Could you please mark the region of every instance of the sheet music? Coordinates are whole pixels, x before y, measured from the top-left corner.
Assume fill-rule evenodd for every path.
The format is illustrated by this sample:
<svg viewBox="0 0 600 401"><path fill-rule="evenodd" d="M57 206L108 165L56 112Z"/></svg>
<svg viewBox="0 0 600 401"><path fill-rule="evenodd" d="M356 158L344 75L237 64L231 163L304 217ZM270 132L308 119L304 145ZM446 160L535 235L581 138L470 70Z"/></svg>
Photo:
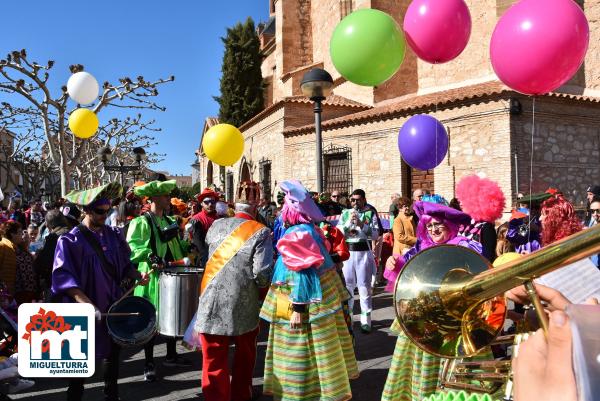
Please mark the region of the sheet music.
<svg viewBox="0 0 600 401"><path fill-rule="evenodd" d="M567 299L576 304L583 303L591 297L597 297L600 301L600 270L593 264L589 258L586 258L542 276L534 281L537 283L553 288L561 292Z"/></svg>
<svg viewBox="0 0 600 401"><path fill-rule="evenodd" d="M592 401L600 399L600 306L596 305L570 305L565 309L569 316L573 337L573 364L578 390L578 401Z"/></svg>

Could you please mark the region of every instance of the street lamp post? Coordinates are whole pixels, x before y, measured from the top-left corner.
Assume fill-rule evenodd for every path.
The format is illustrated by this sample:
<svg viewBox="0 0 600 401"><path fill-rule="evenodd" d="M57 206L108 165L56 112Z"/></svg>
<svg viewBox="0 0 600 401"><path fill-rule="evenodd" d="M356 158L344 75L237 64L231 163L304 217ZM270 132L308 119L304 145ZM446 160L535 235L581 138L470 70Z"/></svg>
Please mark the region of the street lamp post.
<svg viewBox="0 0 600 401"><path fill-rule="evenodd" d="M322 102L331 92L333 85L333 80L330 74L326 71L318 67L307 72L303 77L301 83L301 89L304 95L314 102L315 123L316 143L317 182L317 192L323 192L323 171L322 148L321 118L322 106Z"/></svg>
<svg viewBox="0 0 600 401"><path fill-rule="evenodd" d="M137 164L131 165L125 165L125 162L122 160L117 160L117 164L109 164L112 157L113 153L109 146L105 146L100 149L98 153L102 161L103 167L106 171L115 171L120 173L120 177L121 185L124 186L124 174L130 172L136 172L142 169L142 163L146 157L146 153L142 147L136 147L132 149L132 153Z"/></svg>

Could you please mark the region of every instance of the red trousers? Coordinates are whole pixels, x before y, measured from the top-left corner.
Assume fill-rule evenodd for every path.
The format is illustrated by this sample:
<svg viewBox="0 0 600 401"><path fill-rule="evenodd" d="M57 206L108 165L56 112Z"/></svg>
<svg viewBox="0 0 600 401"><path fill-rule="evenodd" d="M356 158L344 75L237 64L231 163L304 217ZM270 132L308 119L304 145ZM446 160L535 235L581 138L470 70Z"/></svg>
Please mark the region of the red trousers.
<svg viewBox="0 0 600 401"><path fill-rule="evenodd" d="M201 333L203 359L202 378L202 392L206 401L249 401L252 397L252 376L256 358L256 341L259 330L258 326L255 330L238 336L224 336ZM232 369L231 382L228 362L229 346L233 342L235 346L235 350Z"/></svg>

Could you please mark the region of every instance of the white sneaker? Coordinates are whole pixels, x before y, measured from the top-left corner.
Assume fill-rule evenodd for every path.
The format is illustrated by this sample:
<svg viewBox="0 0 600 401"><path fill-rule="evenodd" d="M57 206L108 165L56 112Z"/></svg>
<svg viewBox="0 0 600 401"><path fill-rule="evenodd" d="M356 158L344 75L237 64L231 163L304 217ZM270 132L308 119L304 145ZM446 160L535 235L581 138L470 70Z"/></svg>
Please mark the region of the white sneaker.
<svg viewBox="0 0 600 401"><path fill-rule="evenodd" d="M25 390L34 386L35 382L34 381L22 379L18 379L16 382L8 383L8 391L7 389L8 394L12 394Z"/></svg>
<svg viewBox="0 0 600 401"><path fill-rule="evenodd" d="M367 334L371 332L371 313L369 312L367 313L361 313L360 317L361 323L361 330L362 332Z"/></svg>

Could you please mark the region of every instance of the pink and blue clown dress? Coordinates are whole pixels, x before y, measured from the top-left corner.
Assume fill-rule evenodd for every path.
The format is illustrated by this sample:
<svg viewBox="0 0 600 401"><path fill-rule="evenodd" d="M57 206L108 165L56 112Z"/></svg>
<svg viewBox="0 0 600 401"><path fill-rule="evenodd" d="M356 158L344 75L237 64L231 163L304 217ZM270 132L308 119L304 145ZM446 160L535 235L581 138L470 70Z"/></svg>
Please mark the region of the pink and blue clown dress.
<svg viewBox="0 0 600 401"><path fill-rule="evenodd" d="M272 395L275 400L347 400L351 398L349 379L358 378L358 369L350 336L346 326L341 303L347 298L347 294L337 274L334 263L329 254L326 241L319 228L312 224L299 224L287 228L277 245L279 255L275 265L272 283L260 313L260 317L271 323L265 360L264 393ZM294 310L303 310L301 329L290 329L290 315L281 313L289 303L295 304Z"/></svg>

